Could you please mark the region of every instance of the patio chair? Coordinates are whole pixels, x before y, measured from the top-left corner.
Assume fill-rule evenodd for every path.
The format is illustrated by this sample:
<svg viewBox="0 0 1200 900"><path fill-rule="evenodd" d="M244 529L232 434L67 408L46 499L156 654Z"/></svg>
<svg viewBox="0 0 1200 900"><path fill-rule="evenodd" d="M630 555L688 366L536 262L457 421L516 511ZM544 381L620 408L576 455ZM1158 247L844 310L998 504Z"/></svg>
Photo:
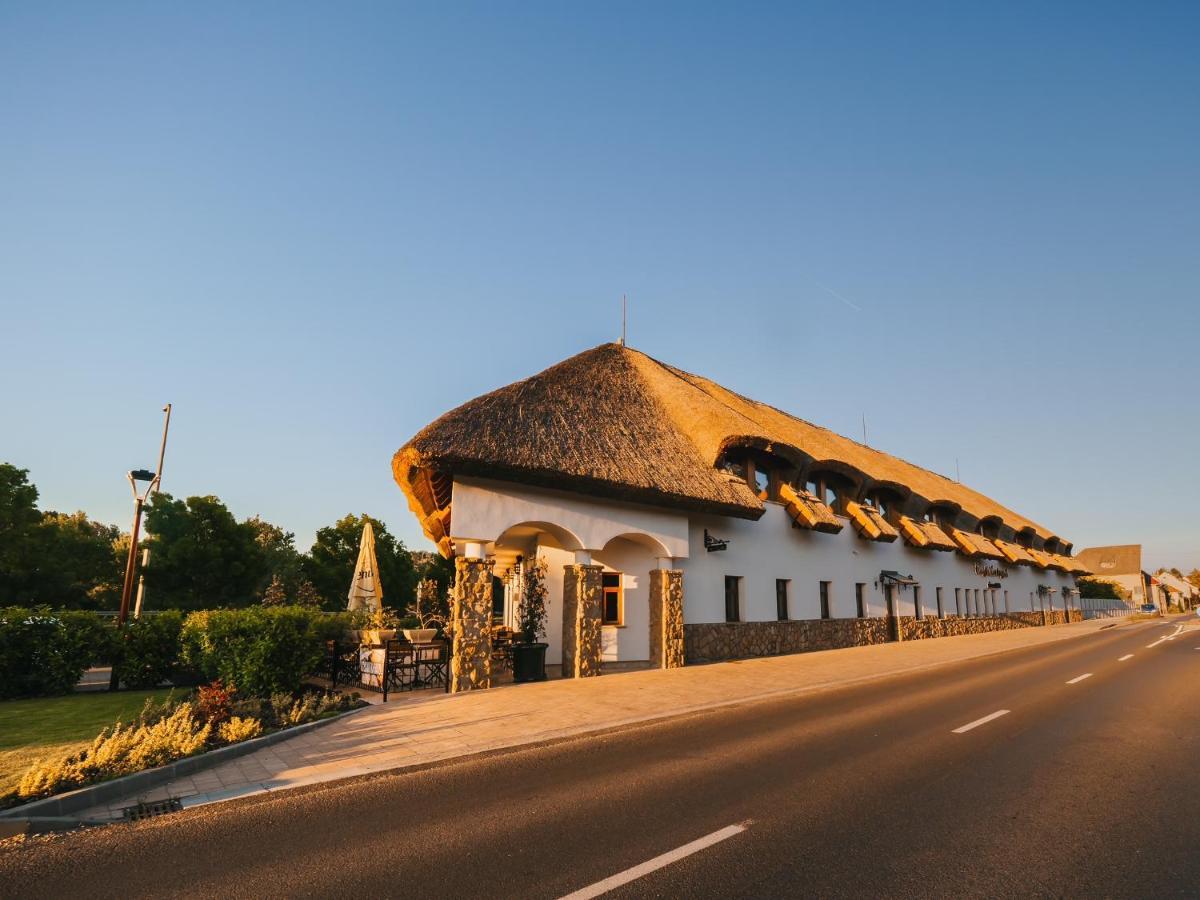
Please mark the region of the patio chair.
<svg viewBox="0 0 1200 900"><path fill-rule="evenodd" d="M387 702L389 692L412 690L417 680L417 668L416 653L412 644L405 641L392 640L387 642L385 649L384 670L382 681L383 702Z"/></svg>
<svg viewBox="0 0 1200 900"><path fill-rule="evenodd" d="M492 663L493 671L503 672L512 670L512 632L508 629L497 629L493 632L492 641Z"/></svg>
<svg viewBox="0 0 1200 900"><path fill-rule="evenodd" d="M443 642L416 647L416 657L417 677L421 686L428 687L442 686L447 693L449 689L449 659L448 644Z"/></svg>
<svg viewBox="0 0 1200 900"><path fill-rule="evenodd" d="M359 646L356 642L343 642L335 640L326 641L326 649L328 669L330 676L331 686L335 688L340 684L359 686L361 681L361 672Z"/></svg>

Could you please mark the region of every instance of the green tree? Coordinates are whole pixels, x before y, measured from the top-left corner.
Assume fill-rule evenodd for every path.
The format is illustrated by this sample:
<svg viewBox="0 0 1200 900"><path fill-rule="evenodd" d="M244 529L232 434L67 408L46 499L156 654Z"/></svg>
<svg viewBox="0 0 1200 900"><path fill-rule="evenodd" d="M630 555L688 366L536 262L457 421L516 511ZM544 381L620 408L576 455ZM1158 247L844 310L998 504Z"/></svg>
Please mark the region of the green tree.
<svg viewBox="0 0 1200 900"><path fill-rule="evenodd" d="M16 603L29 588L32 534L40 522L41 515L37 508L38 490L28 480L28 470L19 468L7 463L0 463L0 603Z"/></svg>
<svg viewBox="0 0 1200 900"><path fill-rule="evenodd" d="M264 571L261 585L257 587L255 592L257 596L263 596L271 583L277 580L286 593L293 595L300 583L302 574L302 556L296 549L294 534L255 515L246 520L246 524L253 530L256 542L263 554L264 564Z"/></svg>
<svg viewBox="0 0 1200 900"><path fill-rule="evenodd" d="M286 590L281 580L278 576L274 576L263 594L261 602L263 606L281 606L287 604L287 595Z"/></svg>
<svg viewBox="0 0 1200 900"><path fill-rule="evenodd" d="M239 522L216 496L189 497L186 501L176 500L167 493L155 494L146 514L146 527L151 556L146 575L147 602L151 608L193 609L246 606L256 601L257 594L271 581L267 565L267 554L258 541L259 530L249 522Z"/></svg>
<svg viewBox="0 0 1200 900"><path fill-rule="evenodd" d="M314 544L303 562L304 574L320 593L324 608L331 610L344 609L356 562L364 524L369 521L374 529L376 553L385 606L396 609L405 609L414 602L417 577L410 554L401 542L392 536L381 521L365 514L358 516L349 514L332 525L318 530Z"/></svg>
<svg viewBox="0 0 1200 900"><path fill-rule="evenodd" d="M1118 584L1103 579L1082 577L1076 580L1081 598L1110 599L1116 599L1121 600L1129 598L1128 592Z"/></svg>
<svg viewBox="0 0 1200 900"><path fill-rule="evenodd" d="M96 609L115 608L119 601L124 572L125 558L121 550L127 550L128 544L118 527L90 520L83 511L70 514L48 511L43 514L30 542L31 552L28 594L33 602L64 608Z"/></svg>

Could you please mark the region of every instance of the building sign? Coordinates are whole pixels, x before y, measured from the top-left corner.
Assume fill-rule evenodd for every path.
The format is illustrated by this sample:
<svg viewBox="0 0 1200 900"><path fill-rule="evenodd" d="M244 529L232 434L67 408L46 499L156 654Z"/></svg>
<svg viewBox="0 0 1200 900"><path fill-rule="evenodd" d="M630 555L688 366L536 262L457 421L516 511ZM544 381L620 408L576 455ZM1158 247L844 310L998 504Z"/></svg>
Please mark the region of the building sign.
<svg viewBox="0 0 1200 900"><path fill-rule="evenodd" d="M1007 567L997 562L989 560L977 560L974 565L974 569L977 575L983 578L998 578L1003 579L1008 577L1009 571Z"/></svg>

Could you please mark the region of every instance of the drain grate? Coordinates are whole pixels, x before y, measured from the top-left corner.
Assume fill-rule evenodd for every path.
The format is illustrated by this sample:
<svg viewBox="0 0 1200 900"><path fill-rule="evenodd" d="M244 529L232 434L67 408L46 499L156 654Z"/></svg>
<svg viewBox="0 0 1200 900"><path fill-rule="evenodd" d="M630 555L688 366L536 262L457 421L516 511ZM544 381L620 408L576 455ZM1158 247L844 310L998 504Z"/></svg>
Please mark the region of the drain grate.
<svg viewBox="0 0 1200 900"><path fill-rule="evenodd" d="M180 798L169 798L161 800L146 802L138 802L136 805L122 808L122 814L124 821L136 821L180 811L182 810L182 802Z"/></svg>

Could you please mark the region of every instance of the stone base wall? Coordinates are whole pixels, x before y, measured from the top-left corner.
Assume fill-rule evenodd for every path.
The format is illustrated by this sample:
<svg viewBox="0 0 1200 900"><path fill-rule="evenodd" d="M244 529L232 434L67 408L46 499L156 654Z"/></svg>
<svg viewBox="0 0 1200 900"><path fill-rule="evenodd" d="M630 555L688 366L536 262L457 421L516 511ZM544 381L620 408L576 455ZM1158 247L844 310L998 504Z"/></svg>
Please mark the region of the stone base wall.
<svg viewBox="0 0 1200 900"><path fill-rule="evenodd" d="M686 660L688 664L817 651L890 642L889 618L874 618L690 624L684 625ZM903 640L911 640L990 632L1043 625L1045 621L1041 611L982 617L921 618L901 617L900 623ZM1063 624L1067 615L1060 610L1046 613L1050 624ZM1082 612L1070 610L1070 622L1082 621Z"/></svg>

